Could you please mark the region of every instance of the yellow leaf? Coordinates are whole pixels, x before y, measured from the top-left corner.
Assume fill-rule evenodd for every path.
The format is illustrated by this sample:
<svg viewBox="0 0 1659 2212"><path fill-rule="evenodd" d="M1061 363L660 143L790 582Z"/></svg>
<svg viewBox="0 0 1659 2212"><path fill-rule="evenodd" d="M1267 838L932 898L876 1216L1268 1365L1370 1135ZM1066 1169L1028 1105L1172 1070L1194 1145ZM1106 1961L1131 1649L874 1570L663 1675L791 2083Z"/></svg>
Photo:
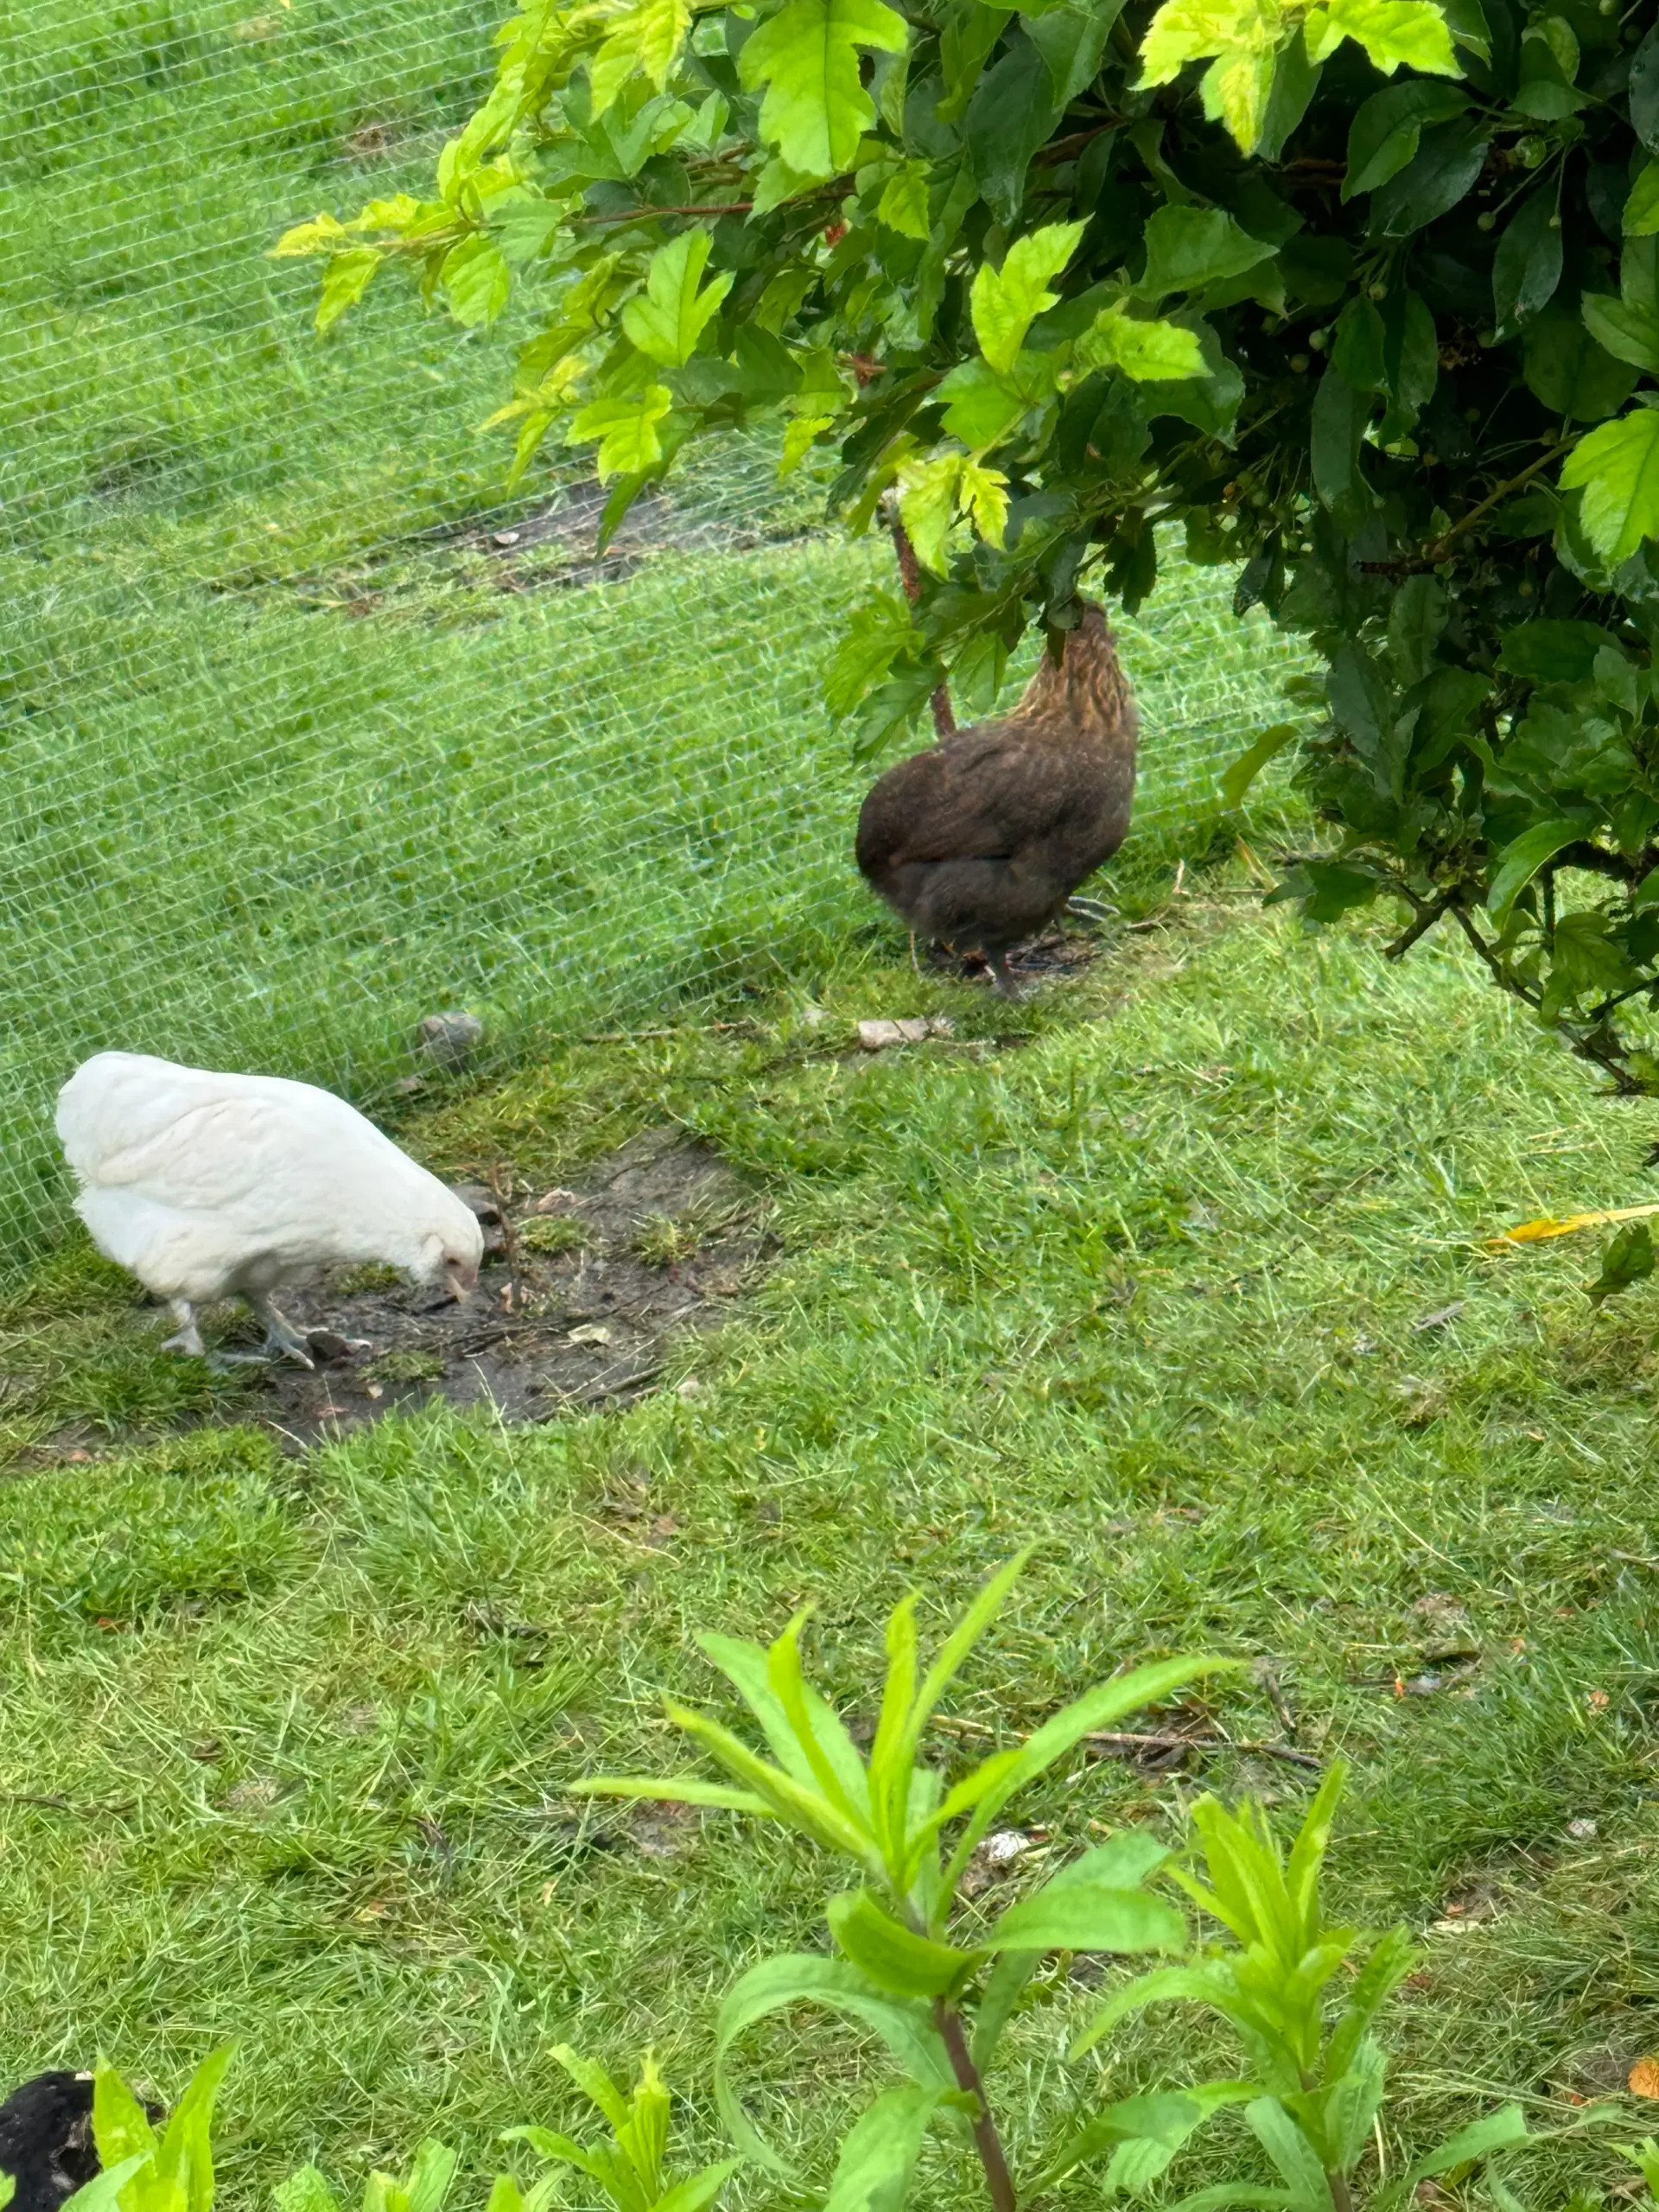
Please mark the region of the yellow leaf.
<svg viewBox="0 0 1659 2212"><path fill-rule="evenodd" d="M1544 1217L1525 1222L1482 1242L1484 1250L1500 1251L1518 1245L1544 1241L1585 1230L1659 1215L1659 1203L1622 1209L1591 1211L1562 1217Z"/></svg>
<svg viewBox="0 0 1659 2212"><path fill-rule="evenodd" d="M1659 2099L1659 2060L1649 2056L1638 2059L1630 2068L1627 2079L1627 2088L1632 2095L1649 2100Z"/></svg>

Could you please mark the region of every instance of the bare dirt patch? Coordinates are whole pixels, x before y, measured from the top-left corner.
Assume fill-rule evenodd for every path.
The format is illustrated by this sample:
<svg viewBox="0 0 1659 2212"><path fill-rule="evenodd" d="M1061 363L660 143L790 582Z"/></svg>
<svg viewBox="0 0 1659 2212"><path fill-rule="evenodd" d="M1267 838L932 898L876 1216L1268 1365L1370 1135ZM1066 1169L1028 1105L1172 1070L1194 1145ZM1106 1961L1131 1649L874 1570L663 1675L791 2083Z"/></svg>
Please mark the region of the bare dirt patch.
<svg viewBox="0 0 1659 2212"><path fill-rule="evenodd" d="M258 1371L254 1413L302 1445L440 1398L458 1405L488 1403L509 1421L531 1421L640 1394L660 1376L674 1334L720 1326L764 1264L767 1251L759 1197L709 1150L671 1128L638 1135L566 1190L467 1192L485 1223L489 1249L477 1294L465 1304L350 1275L292 1291L281 1300L284 1313L307 1335L318 1365L310 1374L289 1363Z"/></svg>

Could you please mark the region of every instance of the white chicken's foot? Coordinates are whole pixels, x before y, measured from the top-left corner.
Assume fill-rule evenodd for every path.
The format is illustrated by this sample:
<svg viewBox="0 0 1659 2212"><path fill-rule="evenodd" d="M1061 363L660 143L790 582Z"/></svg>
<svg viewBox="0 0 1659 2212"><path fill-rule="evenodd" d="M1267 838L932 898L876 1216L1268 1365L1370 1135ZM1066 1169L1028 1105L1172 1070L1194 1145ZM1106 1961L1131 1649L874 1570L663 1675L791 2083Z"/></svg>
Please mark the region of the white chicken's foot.
<svg viewBox="0 0 1659 2212"><path fill-rule="evenodd" d="M279 1313L269 1297L263 1294L247 1294L247 1302L257 1319L264 1323L267 1332L262 1356L271 1360L285 1354L309 1370L315 1364L306 1341Z"/></svg>
<svg viewBox="0 0 1659 2212"><path fill-rule="evenodd" d="M161 1348L162 1351L176 1351L185 1356L203 1358L207 1357L207 1349L200 1332L194 1307L191 1301L181 1298L168 1300L169 1309L175 1322L179 1325L175 1333L162 1342Z"/></svg>

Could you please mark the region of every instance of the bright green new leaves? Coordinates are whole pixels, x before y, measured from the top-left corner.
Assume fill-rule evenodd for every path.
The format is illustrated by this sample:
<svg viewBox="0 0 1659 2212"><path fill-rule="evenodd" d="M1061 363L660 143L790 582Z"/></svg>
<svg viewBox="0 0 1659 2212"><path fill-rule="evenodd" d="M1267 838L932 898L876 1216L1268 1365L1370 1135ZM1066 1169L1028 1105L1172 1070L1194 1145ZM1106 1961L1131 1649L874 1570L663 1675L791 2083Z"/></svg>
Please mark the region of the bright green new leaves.
<svg viewBox="0 0 1659 2212"><path fill-rule="evenodd" d="M1601 557L1616 564L1635 553L1647 538L1659 536L1659 410L1640 406L1618 419L1604 423L1586 435L1561 467L1561 487L1580 492L1580 518L1586 534Z"/></svg>
<svg viewBox="0 0 1659 2212"><path fill-rule="evenodd" d="M454 247L442 261L442 283L452 316L465 327L476 327L493 322L504 309L512 293L512 270L499 247L486 234L475 234Z"/></svg>
<svg viewBox="0 0 1659 2212"><path fill-rule="evenodd" d="M663 366L683 366L695 351L705 327L716 313L734 282L730 272L721 272L698 290L712 242L705 230L687 230L653 255L647 274L645 296L630 300L622 310L623 329L635 348Z"/></svg>
<svg viewBox="0 0 1659 2212"><path fill-rule="evenodd" d="M665 386L653 384L633 394L597 399L580 410L570 423L566 442L575 444L598 440L595 469L601 483L616 475L649 473L664 459L658 427L672 409L672 396Z"/></svg>
<svg viewBox="0 0 1659 2212"><path fill-rule="evenodd" d="M1015 241L1007 249L1000 270L985 262L976 271L970 293L972 321L982 353L993 368L1002 372L1012 371L1033 319L1056 303L1057 295L1046 288L1069 262L1086 225L1077 223L1048 226Z"/></svg>
<svg viewBox="0 0 1659 2212"><path fill-rule="evenodd" d="M1076 358L1079 366L1116 366L1135 381L1180 380L1208 373L1199 339L1194 331L1166 321L1137 319L1115 307L1103 310L1078 343Z"/></svg>
<svg viewBox="0 0 1659 2212"><path fill-rule="evenodd" d="M1309 9L1305 32L1312 58L1317 62L1326 59L1345 38L1362 45L1372 65L1386 75L1402 65L1428 74L1454 77L1460 74L1446 15L1432 0L1328 0L1328 5Z"/></svg>
<svg viewBox="0 0 1659 2212"><path fill-rule="evenodd" d="M645 76L658 92L664 90L679 57L692 17L685 0L633 0L619 18L589 63L589 84L593 115L601 116L612 106L627 79L637 74Z"/></svg>
<svg viewBox="0 0 1659 2212"><path fill-rule="evenodd" d="M926 242L931 236L930 209L930 172L927 163L907 161L885 184L877 207L877 219L896 233Z"/></svg>
<svg viewBox="0 0 1659 2212"><path fill-rule="evenodd" d="M1459 74L1446 18L1432 0L1332 0L1309 8L1299 29L1296 14L1276 0L1164 0L1141 42L1142 86L1168 83L1193 60L1211 60L1199 87L1206 115L1222 121L1243 151L1255 152L1266 132L1276 81L1295 64L1299 34L1306 54L1301 67L1316 69L1348 38L1362 46L1375 67L1388 75L1402 65L1432 74ZM1313 89L1311 77L1297 104L1299 112Z"/></svg>
<svg viewBox="0 0 1659 2212"><path fill-rule="evenodd" d="M677 2182L664 2174L672 2101L649 2051L641 2062L640 2077L626 2098L603 2069L562 2044L550 2052L611 2127L609 2141L585 2145L543 2126L523 2126L508 2132L503 2141L519 2141L551 2164L573 2167L600 2188L618 2212L707 2212L741 2161L721 2161ZM539 2212L554 2200L555 2184L551 2173L524 2197L507 2176L498 2180L488 2212Z"/></svg>
<svg viewBox="0 0 1659 2212"><path fill-rule="evenodd" d="M946 573L948 534L958 519L969 519L985 543L1001 545L1007 518L1007 476L966 454L946 453L924 462L908 464L898 475L900 513L919 561L935 574ZM955 427L950 413L946 416L947 427ZM994 436L975 442L988 445Z"/></svg>
<svg viewBox="0 0 1659 2212"><path fill-rule="evenodd" d="M236 2050L233 2045L222 2048L203 2062L173 2110L164 2132L158 2139L141 2104L118 2073L101 2063L94 2075L92 2118L94 2140L105 2171L91 2187L104 2183L123 2212L210 2212L215 2193L211 2139L213 2113L219 2089ZM118 2184L111 2182L111 2171L126 2167L126 2179Z"/></svg>
<svg viewBox="0 0 1659 2212"><path fill-rule="evenodd" d="M787 4L760 24L741 48L739 67L745 88L767 87L759 118L761 134L797 174L811 178L830 177L851 166L862 133L874 122L874 105L861 82L860 48L893 53L903 52L909 37L904 18L880 0L787 0Z"/></svg>

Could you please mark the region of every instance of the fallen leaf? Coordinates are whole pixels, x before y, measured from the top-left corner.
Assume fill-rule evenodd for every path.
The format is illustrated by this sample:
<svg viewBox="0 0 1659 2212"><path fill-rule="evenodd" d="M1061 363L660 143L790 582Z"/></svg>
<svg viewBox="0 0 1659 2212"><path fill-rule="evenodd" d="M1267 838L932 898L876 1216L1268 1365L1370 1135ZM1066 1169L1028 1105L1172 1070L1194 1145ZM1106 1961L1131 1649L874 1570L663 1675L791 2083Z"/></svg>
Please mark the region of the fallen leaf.
<svg viewBox="0 0 1659 2212"><path fill-rule="evenodd" d="M1518 1224L1482 1242L1482 1249L1498 1251L1516 1245L1543 1241L1587 1229L1659 1215L1659 1203L1622 1209L1592 1211L1560 1217L1542 1217Z"/></svg>
<svg viewBox="0 0 1659 2212"><path fill-rule="evenodd" d="M1593 1840L1598 1834L1598 1823L1592 1818L1576 1818L1568 1821L1567 1825L1567 1833L1569 1837L1578 1840Z"/></svg>
<svg viewBox="0 0 1659 2212"><path fill-rule="evenodd" d="M1649 2056L1639 2059L1630 2067L1626 2081L1627 2088L1633 2095L1649 2100L1659 2100L1659 2060Z"/></svg>
<svg viewBox="0 0 1659 2212"><path fill-rule="evenodd" d="M612 1341L612 1332L605 1326L592 1323L582 1325L568 1332L567 1342L577 1345L608 1345Z"/></svg>
<svg viewBox="0 0 1659 2212"><path fill-rule="evenodd" d="M555 1187L545 1193L536 1202L534 1211L538 1214L557 1213L579 1202L579 1194L564 1187Z"/></svg>
<svg viewBox="0 0 1659 2212"><path fill-rule="evenodd" d="M1593 1712L1605 1711L1609 1704L1609 1694L1604 1690L1599 1688L1590 1691L1587 1700L1589 1709Z"/></svg>

